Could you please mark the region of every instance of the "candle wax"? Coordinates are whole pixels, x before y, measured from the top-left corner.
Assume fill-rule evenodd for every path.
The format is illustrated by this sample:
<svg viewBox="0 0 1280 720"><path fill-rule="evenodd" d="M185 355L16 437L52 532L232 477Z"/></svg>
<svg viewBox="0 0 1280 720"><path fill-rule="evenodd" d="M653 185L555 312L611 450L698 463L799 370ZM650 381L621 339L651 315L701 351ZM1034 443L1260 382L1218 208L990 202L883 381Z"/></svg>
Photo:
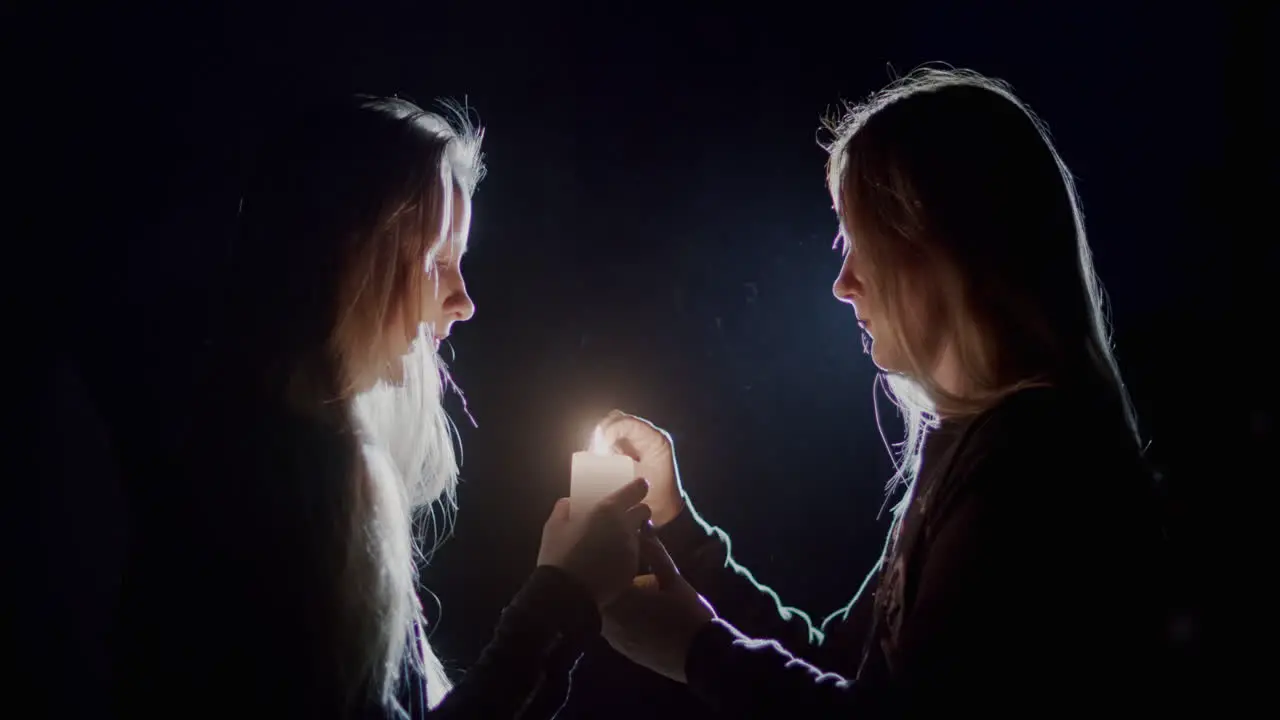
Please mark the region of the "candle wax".
<svg viewBox="0 0 1280 720"><path fill-rule="evenodd" d="M624 455L589 452L576 452L572 458L570 498L574 509L588 508L636 478L635 462L630 458Z"/></svg>

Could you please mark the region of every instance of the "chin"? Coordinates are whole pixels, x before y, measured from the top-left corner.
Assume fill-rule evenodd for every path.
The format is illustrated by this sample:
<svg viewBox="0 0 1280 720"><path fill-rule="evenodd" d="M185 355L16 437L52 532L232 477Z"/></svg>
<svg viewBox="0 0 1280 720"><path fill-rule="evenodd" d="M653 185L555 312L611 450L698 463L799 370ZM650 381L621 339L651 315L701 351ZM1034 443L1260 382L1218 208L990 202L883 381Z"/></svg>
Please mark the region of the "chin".
<svg viewBox="0 0 1280 720"><path fill-rule="evenodd" d="M881 349L874 341L871 341L870 355L873 363L880 370L887 373L897 374L902 372L902 363L896 361L896 357L891 353Z"/></svg>

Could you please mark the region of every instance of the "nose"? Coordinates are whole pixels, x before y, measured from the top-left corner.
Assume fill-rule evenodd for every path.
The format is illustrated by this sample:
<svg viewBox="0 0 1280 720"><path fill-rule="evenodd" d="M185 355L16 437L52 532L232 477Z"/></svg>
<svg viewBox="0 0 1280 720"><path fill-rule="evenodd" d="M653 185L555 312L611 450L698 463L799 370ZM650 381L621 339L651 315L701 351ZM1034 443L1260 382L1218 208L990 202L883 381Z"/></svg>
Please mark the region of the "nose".
<svg viewBox="0 0 1280 720"><path fill-rule="evenodd" d="M846 258L833 285L833 295L841 302L853 304L864 295L864 287L862 282L856 275L852 258L854 254L850 253Z"/></svg>
<svg viewBox="0 0 1280 720"><path fill-rule="evenodd" d="M449 297L444 306L445 313L451 322L466 322L474 316L475 310L474 302L469 295L464 281L460 277L456 289Z"/></svg>

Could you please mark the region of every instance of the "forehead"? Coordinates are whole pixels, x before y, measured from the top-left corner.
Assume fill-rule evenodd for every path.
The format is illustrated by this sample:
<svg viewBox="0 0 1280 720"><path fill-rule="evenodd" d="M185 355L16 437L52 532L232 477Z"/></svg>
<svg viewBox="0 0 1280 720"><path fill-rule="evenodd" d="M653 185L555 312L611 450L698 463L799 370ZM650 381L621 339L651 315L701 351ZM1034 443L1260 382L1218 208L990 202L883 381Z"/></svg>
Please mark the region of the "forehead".
<svg viewBox="0 0 1280 720"><path fill-rule="evenodd" d="M455 182L452 189L452 195L449 205L450 209L451 225L447 240L449 249L459 255L466 252L469 236L472 203L470 196Z"/></svg>

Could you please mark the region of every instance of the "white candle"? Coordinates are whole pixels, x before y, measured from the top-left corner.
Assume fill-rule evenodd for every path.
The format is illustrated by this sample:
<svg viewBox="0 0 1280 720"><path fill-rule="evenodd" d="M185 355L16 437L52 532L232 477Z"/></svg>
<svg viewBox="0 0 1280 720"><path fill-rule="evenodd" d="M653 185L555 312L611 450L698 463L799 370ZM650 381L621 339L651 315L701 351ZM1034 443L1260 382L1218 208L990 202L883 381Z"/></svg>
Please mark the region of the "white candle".
<svg viewBox="0 0 1280 720"><path fill-rule="evenodd" d="M574 453L572 457L570 496L572 507L578 509L589 508L636 477L635 463L630 457L610 452L600 429L596 427L590 451Z"/></svg>

